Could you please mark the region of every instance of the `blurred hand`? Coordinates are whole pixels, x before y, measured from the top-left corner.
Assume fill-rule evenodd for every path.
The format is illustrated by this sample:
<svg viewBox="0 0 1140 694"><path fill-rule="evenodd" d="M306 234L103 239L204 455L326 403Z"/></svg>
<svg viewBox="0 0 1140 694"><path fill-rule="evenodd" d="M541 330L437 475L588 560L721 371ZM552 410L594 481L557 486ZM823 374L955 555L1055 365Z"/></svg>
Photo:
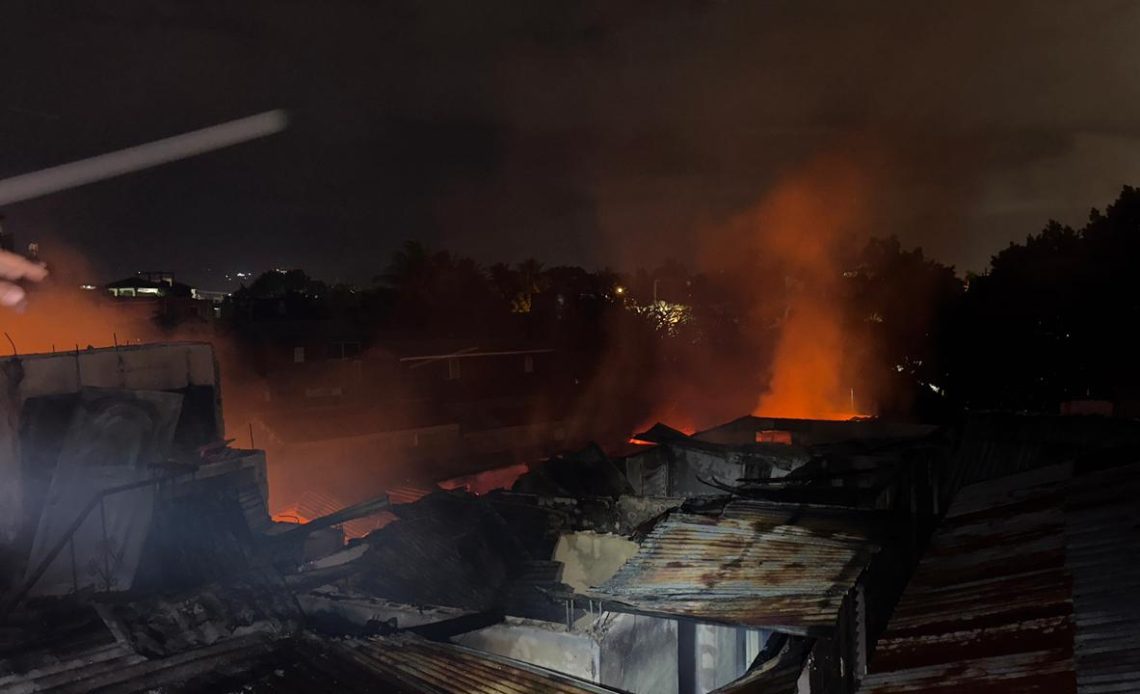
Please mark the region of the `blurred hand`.
<svg viewBox="0 0 1140 694"><path fill-rule="evenodd" d="M15 282L22 280L38 282L44 279L48 274L46 268L23 257L6 251L0 251L0 306L11 308L18 308L22 306L26 296L26 291Z"/></svg>

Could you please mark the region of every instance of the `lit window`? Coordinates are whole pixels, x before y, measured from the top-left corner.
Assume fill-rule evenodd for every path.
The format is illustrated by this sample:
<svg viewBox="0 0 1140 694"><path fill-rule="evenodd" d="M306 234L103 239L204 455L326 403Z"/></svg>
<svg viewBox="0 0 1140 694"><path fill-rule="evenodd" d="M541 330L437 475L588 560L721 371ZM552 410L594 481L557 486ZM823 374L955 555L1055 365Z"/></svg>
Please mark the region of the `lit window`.
<svg viewBox="0 0 1140 694"><path fill-rule="evenodd" d="M782 430L761 430L756 432L754 440L758 443L776 443L780 444L791 445L793 441L790 431Z"/></svg>

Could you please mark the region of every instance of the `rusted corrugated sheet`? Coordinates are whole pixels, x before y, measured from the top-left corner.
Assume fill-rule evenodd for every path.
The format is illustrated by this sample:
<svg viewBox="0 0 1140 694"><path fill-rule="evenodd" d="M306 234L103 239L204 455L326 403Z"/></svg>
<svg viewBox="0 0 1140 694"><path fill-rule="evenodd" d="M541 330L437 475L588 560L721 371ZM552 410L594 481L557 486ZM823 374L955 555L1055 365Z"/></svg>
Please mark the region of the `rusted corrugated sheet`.
<svg viewBox="0 0 1140 694"><path fill-rule="evenodd" d="M349 506L349 503L330 494L310 489L305 491L296 503L275 515L275 519L288 522L292 521L303 523L332 514ZM339 525L346 538L361 538L390 522L393 517L388 513L381 512L347 521Z"/></svg>
<svg viewBox="0 0 1140 694"><path fill-rule="evenodd" d="M414 503L433 492L429 489L411 486L401 486L388 489L388 493L389 500L393 505Z"/></svg>
<svg viewBox="0 0 1140 694"><path fill-rule="evenodd" d="M892 616L887 631L879 640L860 691L881 694L908 692L1074 692L1076 684L1073 663L1073 624L1070 575L1065 565L1063 505L1070 468L1065 464L964 487L951 507Z"/></svg>
<svg viewBox="0 0 1140 694"><path fill-rule="evenodd" d="M592 694L611 694L617 690L510 659L458 646L433 642L410 636L380 637L366 642L345 642L342 647L344 655L372 672L387 686L382 691L401 692L429 692L433 694L527 694L531 693Z"/></svg>
<svg viewBox="0 0 1140 694"><path fill-rule="evenodd" d="M609 581L593 590L591 595L607 603L607 607L656 614L686 616L702 620L775 629L792 633L825 633L834 625L840 604L878 547L872 542L869 516L846 510L739 500L728 505L719 515L674 512L657 524L642 543L638 552Z"/></svg>
<svg viewBox="0 0 1140 694"><path fill-rule="evenodd" d="M1073 577L1073 602L1076 625L1075 653L1078 693L1140 692L1140 563L1135 555L1140 545L1140 464L1079 475L1074 480L1066 512L1067 562Z"/></svg>
<svg viewBox="0 0 1140 694"><path fill-rule="evenodd" d="M784 635L775 635L770 642L772 653L761 653L754 665L743 676L728 684L715 690L710 694L796 694L799 690L798 686L812 647L812 640L799 637L788 637Z"/></svg>

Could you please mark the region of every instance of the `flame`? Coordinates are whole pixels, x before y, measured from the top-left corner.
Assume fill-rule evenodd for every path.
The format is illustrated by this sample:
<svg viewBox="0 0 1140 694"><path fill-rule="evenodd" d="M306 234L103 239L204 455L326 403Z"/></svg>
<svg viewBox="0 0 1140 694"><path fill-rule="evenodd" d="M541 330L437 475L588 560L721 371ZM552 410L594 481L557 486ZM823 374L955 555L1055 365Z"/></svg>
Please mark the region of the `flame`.
<svg viewBox="0 0 1140 694"><path fill-rule="evenodd" d="M296 509L288 509L271 515L271 519L275 522L281 523L300 524L306 524L312 520L299 513Z"/></svg>
<svg viewBox="0 0 1140 694"><path fill-rule="evenodd" d="M838 297L843 270L837 254L843 243L861 231L867 222L868 182L860 170L845 160L821 157L775 188L745 220L754 230L762 251L776 258L785 272L786 304L773 359L768 390L758 398L754 415L822 419L848 419L857 416L851 373L856 373L850 336L845 333L842 302Z"/></svg>
<svg viewBox="0 0 1140 694"><path fill-rule="evenodd" d="M773 373L768 392L760 397L754 412L757 416L841 420L862 416L854 411L853 392L843 374L844 336L834 308L810 299L799 299L783 326L772 368Z"/></svg>

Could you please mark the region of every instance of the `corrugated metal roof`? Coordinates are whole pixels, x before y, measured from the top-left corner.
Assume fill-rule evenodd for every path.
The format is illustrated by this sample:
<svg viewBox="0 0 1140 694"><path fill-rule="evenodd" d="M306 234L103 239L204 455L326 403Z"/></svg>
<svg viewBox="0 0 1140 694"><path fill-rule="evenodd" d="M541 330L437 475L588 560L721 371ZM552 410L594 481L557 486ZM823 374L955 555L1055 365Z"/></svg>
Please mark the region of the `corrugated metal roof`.
<svg viewBox="0 0 1140 694"><path fill-rule="evenodd" d="M124 663L141 660L106 624L95 609L88 606L56 605L49 603L42 610L20 613L5 624L4 637L0 639L0 692L42 691L73 678L82 679L94 670L104 667L122 667Z"/></svg>
<svg viewBox="0 0 1140 694"><path fill-rule="evenodd" d="M406 504L413 503L434 492L430 489L412 486L400 486L389 488L387 492L391 504Z"/></svg>
<svg viewBox="0 0 1140 694"><path fill-rule="evenodd" d="M967 486L958 495L878 643L861 691L889 694L900 692L1014 691L1023 692L1140 692L1140 567L1135 554L1140 542L1140 465L1096 468L1097 463L1114 464L1108 452L1093 454L1077 465L1062 464Z"/></svg>
<svg viewBox="0 0 1140 694"><path fill-rule="evenodd" d="M383 691L410 692L430 692L434 694L521 694L536 693L587 694L611 694L617 690L584 681L574 677L506 658L458 646L433 642L414 637L402 635L372 639L366 642L345 642L342 646L344 653L354 662L367 668L392 687Z"/></svg>
<svg viewBox="0 0 1140 694"><path fill-rule="evenodd" d="M1140 692L1140 567L1134 554L1140 543L1140 465L1078 475L1074 481L1066 510L1067 563L1073 578L1073 603L1076 625L1075 652L1078 692Z"/></svg>
<svg viewBox="0 0 1140 694"><path fill-rule="evenodd" d="M1073 626L1069 573L1065 568L1063 499L1070 468L1064 464L969 486L961 491L940 526L876 647L860 691L887 694L902 692L1075 692L1072 656Z"/></svg>
<svg viewBox="0 0 1140 694"><path fill-rule="evenodd" d="M350 503L329 493L307 488L295 503L273 516L279 520L303 523L332 514L351 505ZM380 512L371 515L347 521L339 525L345 536L350 539L363 537L375 530L383 527L392 520L391 514Z"/></svg>
<svg viewBox="0 0 1140 694"><path fill-rule="evenodd" d="M871 516L844 509L735 500L718 515L676 512L659 522L642 543L638 552L608 581L591 592L592 597L606 601L607 607L656 614L686 616L702 620L769 628L794 633L825 633L833 627L840 605L878 547L873 543Z"/></svg>
<svg viewBox="0 0 1140 694"><path fill-rule="evenodd" d="M213 644L163 658L145 659L126 649L131 658L90 650L85 658L8 683L3 691L50 691L56 694L77 694L96 691L106 694L124 694L142 691L264 693L311 691L364 692L390 692L394 694L614 694L617 690L521 662L450 644L438 643L407 634L366 640L337 640L308 636L275 640L254 634L217 641Z"/></svg>
<svg viewBox="0 0 1140 694"><path fill-rule="evenodd" d="M59 694L123 694L159 691L175 692L196 691L192 686L186 686L186 682L207 673L224 672L233 667L240 668L247 663L272 651L273 643L262 635L255 634L236 638L224 639L208 646L164 658L147 659L140 662L116 663L114 667L91 667L76 671L67 681L55 681L49 687L38 690Z"/></svg>

